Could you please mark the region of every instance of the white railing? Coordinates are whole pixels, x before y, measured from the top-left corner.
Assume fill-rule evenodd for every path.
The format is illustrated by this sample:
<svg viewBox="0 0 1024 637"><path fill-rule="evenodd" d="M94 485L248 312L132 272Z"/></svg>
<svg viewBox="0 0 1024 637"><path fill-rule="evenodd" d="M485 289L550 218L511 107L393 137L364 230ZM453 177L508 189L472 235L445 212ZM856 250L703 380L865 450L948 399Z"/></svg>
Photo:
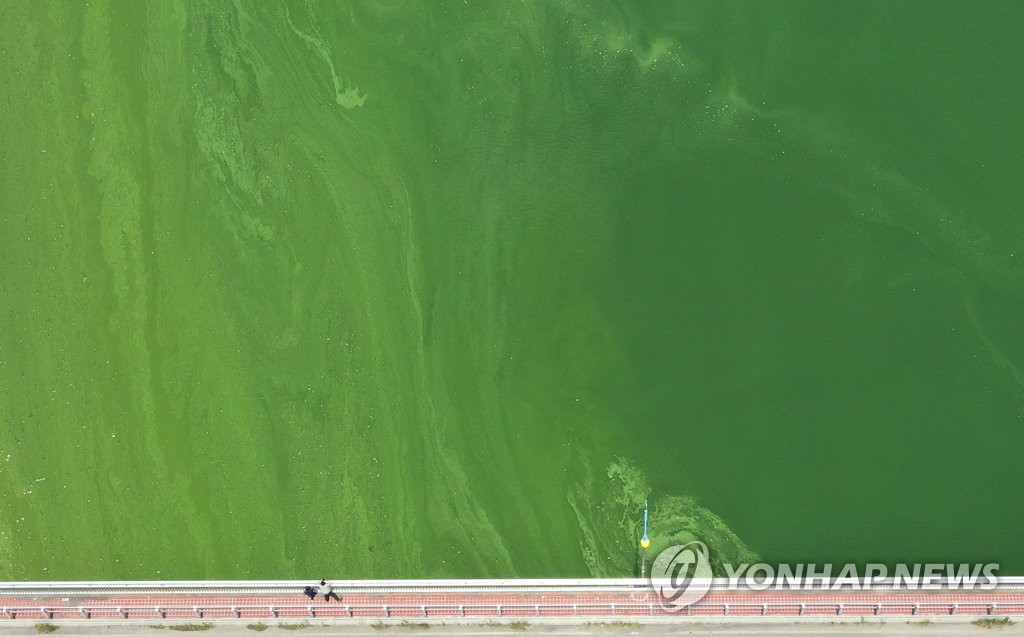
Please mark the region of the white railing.
<svg viewBox="0 0 1024 637"><path fill-rule="evenodd" d="M638 578L614 579L498 579L390 580L331 580L334 587L340 594L423 593L556 592L601 592L612 593L649 591L650 586L647 580ZM227 580L223 581L91 581L33 582L0 582L0 596L155 594L177 595L188 594L300 594L304 587L313 584L313 580ZM956 590L970 590L960 586L952 586L945 577L925 584L919 579L897 583L890 577L853 590L871 591ZM780 590L852 590L849 586L836 588L835 581L821 579ZM727 578L714 578L709 589L715 591L746 591L744 580L732 585ZM1024 590L1024 577L1000 577L995 590L1005 591Z"/></svg>
<svg viewBox="0 0 1024 637"><path fill-rule="evenodd" d="M654 603L520 604L379 604L345 605L341 604L301 605L197 605L135 606L121 605L0 607L0 619L110 619L214 619L235 618L258 619L302 618L403 619L436 619L449 618L490 619L562 617L723 616L774 616L961 615L1024 615L1024 603L996 603L980 600L976 602L936 602L840 603L828 602L697 603L680 610Z"/></svg>

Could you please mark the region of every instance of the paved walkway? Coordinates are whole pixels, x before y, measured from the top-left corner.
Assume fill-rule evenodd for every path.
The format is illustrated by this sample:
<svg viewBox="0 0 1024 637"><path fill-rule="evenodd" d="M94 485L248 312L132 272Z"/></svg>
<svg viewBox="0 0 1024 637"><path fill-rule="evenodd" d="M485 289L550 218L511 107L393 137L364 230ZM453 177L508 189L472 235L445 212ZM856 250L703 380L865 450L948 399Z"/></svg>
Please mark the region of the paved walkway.
<svg viewBox="0 0 1024 637"><path fill-rule="evenodd" d="M1024 635L1024 624L1017 623L986 631L963 620L958 622L942 621L839 622L819 621L802 623L786 620L723 623L725 618L700 623L680 622L640 625L631 623L618 625L598 624L555 625L548 623L531 623L527 626L513 628L506 625L436 625L427 630L417 627L394 627L386 631L363 624L310 622L299 631L284 631L273 622L263 622L270 629L267 635L295 634L304 637L378 637L383 634L395 637L408 637L412 635L440 637L527 637L531 634L547 637L578 637L582 635L639 635L643 637L677 637L699 635L726 637L755 637L767 635L809 637L872 635L876 637L963 637L997 634L1001 636ZM59 635L73 635L77 637L168 637L163 625L126 622L81 621L59 623ZM200 634L215 637L240 637L261 634L247 627L250 622L235 620L231 622L219 622ZM0 636L35 634L33 626L21 622L0 623Z"/></svg>
<svg viewBox="0 0 1024 637"><path fill-rule="evenodd" d="M237 619L360 619L390 618L414 620L418 618L502 618L523 619L552 617L623 618L650 616L687 616L710 617L739 616L876 616L1024 615L1024 591L774 591L713 591L698 603L681 611L665 607L652 591L621 593L598 592L558 593L503 592L499 593L404 593L386 594L346 593L343 587L335 587L343 598L341 602L311 601L301 594L249 595L135 595L58 597L14 596L0 597L0 626L7 619L123 619L185 619L193 621L218 618Z"/></svg>

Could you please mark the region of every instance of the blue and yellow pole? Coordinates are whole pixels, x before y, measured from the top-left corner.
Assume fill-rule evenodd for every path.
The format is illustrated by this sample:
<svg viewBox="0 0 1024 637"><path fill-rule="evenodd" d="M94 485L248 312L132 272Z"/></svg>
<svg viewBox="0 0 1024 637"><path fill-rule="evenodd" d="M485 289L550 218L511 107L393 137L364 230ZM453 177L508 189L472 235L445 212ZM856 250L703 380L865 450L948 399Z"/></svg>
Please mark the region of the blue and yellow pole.
<svg viewBox="0 0 1024 637"><path fill-rule="evenodd" d="M650 540L648 534L648 503L645 497L644 522L643 534L640 542L640 546L642 550L642 559L641 578L645 577L646 573L646 568L647 550L650 545Z"/></svg>
<svg viewBox="0 0 1024 637"><path fill-rule="evenodd" d="M646 549L650 547L650 541L648 535L648 506L647 499L645 499L644 524L644 528L643 535L641 539L641 548Z"/></svg>

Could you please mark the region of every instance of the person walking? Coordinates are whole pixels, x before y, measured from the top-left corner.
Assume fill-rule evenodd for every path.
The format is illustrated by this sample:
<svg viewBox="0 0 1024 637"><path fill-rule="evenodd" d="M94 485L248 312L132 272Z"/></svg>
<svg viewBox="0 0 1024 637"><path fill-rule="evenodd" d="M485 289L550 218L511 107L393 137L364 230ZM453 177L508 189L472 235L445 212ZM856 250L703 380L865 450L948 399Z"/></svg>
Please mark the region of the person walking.
<svg viewBox="0 0 1024 637"><path fill-rule="evenodd" d="M334 592L332 586L324 579L322 579L318 590L323 596L326 602L332 598L340 603L341 598Z"/></svg>

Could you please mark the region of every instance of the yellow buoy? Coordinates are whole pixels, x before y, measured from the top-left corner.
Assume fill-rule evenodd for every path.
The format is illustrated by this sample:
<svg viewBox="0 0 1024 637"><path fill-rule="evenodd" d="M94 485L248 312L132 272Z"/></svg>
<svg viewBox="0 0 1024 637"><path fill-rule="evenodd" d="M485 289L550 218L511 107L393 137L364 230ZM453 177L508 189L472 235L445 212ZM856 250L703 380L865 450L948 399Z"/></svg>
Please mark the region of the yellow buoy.
<svg viewBox="0 0 1024 637"><path fill-rule="evenodd" d="M648 507L647 500L645 497L644 507L645 505L644 514L644 519L643 534L640 542L640 546L644 549L650 548L650 541L648 535Z"/></svg>

